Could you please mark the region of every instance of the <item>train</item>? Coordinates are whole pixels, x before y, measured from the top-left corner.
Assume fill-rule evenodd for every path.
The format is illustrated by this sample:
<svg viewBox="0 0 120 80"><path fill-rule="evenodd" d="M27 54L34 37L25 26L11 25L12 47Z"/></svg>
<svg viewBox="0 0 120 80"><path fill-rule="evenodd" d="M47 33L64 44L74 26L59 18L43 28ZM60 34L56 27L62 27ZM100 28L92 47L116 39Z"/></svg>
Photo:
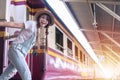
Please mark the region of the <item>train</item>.
<svg viewBox="0 0 120 80"><path fill-rule="evenodd" d="M59 19L58 16L56 16L53 12L55 23L55 24L49 27L48 30L48 36L46 33L46 28L42 28L41 30L40 37L41 35L40 49L37 50L37 53L33 53L33 51L32 49L30 50L28 55L26 58L26 60L28 64L31 71L32 76L32 80L93 80L94 76L95 76L94 69L94 62L87 52L86 51L69 30ZM0 61L0 66L1 68L0 73L2 73L7 66L9 62L7 56L6 57L7 51L7 50L9 47L12 40L6 42L1 36L0 38L2 42L3 40L3 43L0 43L1 44L2 53L1 51L1 56L3 56ZM18 73L10 80L21 80ZM31 19L31 16L27 16L27 19ZM46 7L43 9L47 9L50 10L50 8ZM3 29L4 32L7 29ZM38 9L40 10L44 8L42 8ZM2 30L1 28L0 30Z"/></svg>
<svg viewBox="0 0 120 80"><path fill-rule="evenodd" d="M82 46L75 38L69 30L64 26L56 19L55 18L55 23L54 25L49 27L48 32L49 34L47 35L45 34L46 30L46 28L41 29L41 33L43 34L39 34L42 36L41 41L40 49L38 49L36 54L33 54L31 50L27 60L29 64L29 65L32 75L33 80L75 80L79 79L80 80L89 79L93 79L94 74L93 65L93 61ZM47 49L46 47L47 45Z"/></svg>
<svg viewBox="0 0 120 80"><path fill-rule="evenodd" d="M46 40L48 44L45 45L40 45L41 50L38 50L38 54L34 54L36 55L32 56L32 61L31 61L32 66L33 66L31 70L33 75L33 80L36 80L42 78L42 80L64 80L81 79L92 79L93 77L92 63L92 59L90 57L84 49L71 33L63 26L55 19L55 24L52 26L50 26L48 32L49 32L47 40ZM43 46L45 46L47 45L47 49ZM44 31L46 30L41 30ZM43 35L42 33L41 35ZM91 65L91 69L90 67Z"/></svg>

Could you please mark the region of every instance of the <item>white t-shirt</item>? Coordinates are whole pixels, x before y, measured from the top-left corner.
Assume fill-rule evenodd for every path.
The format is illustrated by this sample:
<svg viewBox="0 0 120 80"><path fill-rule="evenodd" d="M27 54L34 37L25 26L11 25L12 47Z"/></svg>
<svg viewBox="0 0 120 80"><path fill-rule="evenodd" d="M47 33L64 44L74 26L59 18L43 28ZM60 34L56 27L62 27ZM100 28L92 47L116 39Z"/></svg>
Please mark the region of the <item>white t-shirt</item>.
<svg viewBox="0 0 120 80"><path fill-rule="evenodd" d="M21 30L19 35L14 39L16 40L13 40L13 43L22 43L26 40L30 38L33 33L37 31L36 30L37 26L35 21L27 21L23 24L25 24L25 28Z"/></svg>

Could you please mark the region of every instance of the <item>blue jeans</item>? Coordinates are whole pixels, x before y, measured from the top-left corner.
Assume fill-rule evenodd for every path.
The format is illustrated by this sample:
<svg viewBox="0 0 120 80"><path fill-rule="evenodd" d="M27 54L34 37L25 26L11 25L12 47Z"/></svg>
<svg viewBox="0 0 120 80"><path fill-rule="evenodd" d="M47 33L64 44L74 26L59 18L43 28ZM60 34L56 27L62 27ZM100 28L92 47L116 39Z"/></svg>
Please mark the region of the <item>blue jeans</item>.
<svg viewBox="0 0 120 80"><path fill-rule="evenodd" d="M16 73L18 71L19 74L22 79L23 80L32 80L31 77L31 73L25 59L25 56L28 54L24 55L25 54L21 52L23 51L18 48L16 47L18 46L12 45L14 46L10 47L8 55L8 57L10 61L10 63L6 69L2 74L0 77L0 80L8 80L13 77ZM22 49L24 49L23 47Z"/></svg>

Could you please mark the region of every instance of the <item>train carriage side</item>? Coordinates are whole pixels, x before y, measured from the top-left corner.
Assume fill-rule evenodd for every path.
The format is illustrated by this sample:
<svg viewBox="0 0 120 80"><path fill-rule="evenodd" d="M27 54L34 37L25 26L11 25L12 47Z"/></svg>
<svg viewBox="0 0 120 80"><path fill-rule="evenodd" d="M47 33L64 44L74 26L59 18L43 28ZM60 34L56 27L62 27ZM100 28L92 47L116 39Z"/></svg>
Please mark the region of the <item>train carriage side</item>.
<svg viewBox="0 0 120 80"><path fill-rule="evenodd" d="M55 23L52 27L51 25L48 30L49 32L47 42L48 40L48 47L46 51L45 44L41 45L40 44L40 49L38 50L38 54L32 55L34 54L29 54L26 59L31 71L33 80L69 80L82 79L80 80L87 79L92 79L94 75L93 65L92 64L93 62L89 55L87 53L80 44L68 30L56 19L55 18ZM1 60L1 68L0 73L2 73L4 67L3 62L3 61L4 56ZM20 78L19 76L15 76L10 80L20 80ZM8 46L6 47L10 46L8 44L4 46ZM3 56L3 51L1 53L2 55L0 56ZM45 35L42 34L44 38ZM2 48L4 47L2 46L1 46ZM8 62L5 63L8 64Z"/></svg>
<svg viewBox="0 0 120 80"><path fill-rule="evenodd" d="M45 41L46 36L45 33L46 29L45 28L41 29L41 37L44 37L44 40L41 40L41 42L40 49L37 50L38 54L32 54L28 55L28 57L27 61L31 71L33 80L74 80L78 79L81 80L88 79L92 79L94 75L94 71L93 66L95 66L91 64L93 64L93 60L91 58L80 44L70 32L70 31L67 30L65 26L63 26L55 17L55 23L54 25L49 27L48 32L49 33L47 39ZM19 80L20 77L15 76L15 77L11 79L15 79ZM49 48L46 48L46 42L47 41L47 47Z"/></svg>
<svg viewBox="0 0 120 80"><path fill-rule="evenodd" d="M34 62L33 66L37 64L39 64L39 66L38 67L34 67L32 68L36 68L36 72L35 72L33 78L37 79L37 75L35 74L36 73L38 73L38 75L40 77L45 80L71 80L82 79L80 80L89 79L93 79L94 73L93 66L93 62L89 55L86 52L80 44L68 30L66 30L65 26L63 26L56 20L55 19L55 24L52 26L50 26L48 32L49 30L48 41L48 46L47 51L41 50L39 51L41 51L39 55L34 57L38 57ZM37 71L41 71L41 73L39 74L39 72ZM40 62L38 62L38 59L39 59ZM34 58L33 58L34 60L36 59Z"/></svg>

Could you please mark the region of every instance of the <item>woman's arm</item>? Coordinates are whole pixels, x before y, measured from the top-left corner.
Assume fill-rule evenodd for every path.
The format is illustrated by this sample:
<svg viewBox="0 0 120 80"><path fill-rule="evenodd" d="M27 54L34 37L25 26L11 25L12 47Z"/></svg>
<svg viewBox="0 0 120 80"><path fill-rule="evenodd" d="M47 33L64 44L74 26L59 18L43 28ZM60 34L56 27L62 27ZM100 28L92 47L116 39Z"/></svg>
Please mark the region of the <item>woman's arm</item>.
<svg viewBox="0 0 120 80"><path fill-rule="evenodd" d="M21 29L25 27L24 23L20 23L10 22L1 21L3 22L0 22L0 27L4 27L15 28L21 28Z"/></svg>
<svg viewBox="0 0 120 80"><path fill-rule="evenodd" d="M4 38L5 40L13 38L15 38L19 35L11 35L9 36L5 36Z"/></svg>

